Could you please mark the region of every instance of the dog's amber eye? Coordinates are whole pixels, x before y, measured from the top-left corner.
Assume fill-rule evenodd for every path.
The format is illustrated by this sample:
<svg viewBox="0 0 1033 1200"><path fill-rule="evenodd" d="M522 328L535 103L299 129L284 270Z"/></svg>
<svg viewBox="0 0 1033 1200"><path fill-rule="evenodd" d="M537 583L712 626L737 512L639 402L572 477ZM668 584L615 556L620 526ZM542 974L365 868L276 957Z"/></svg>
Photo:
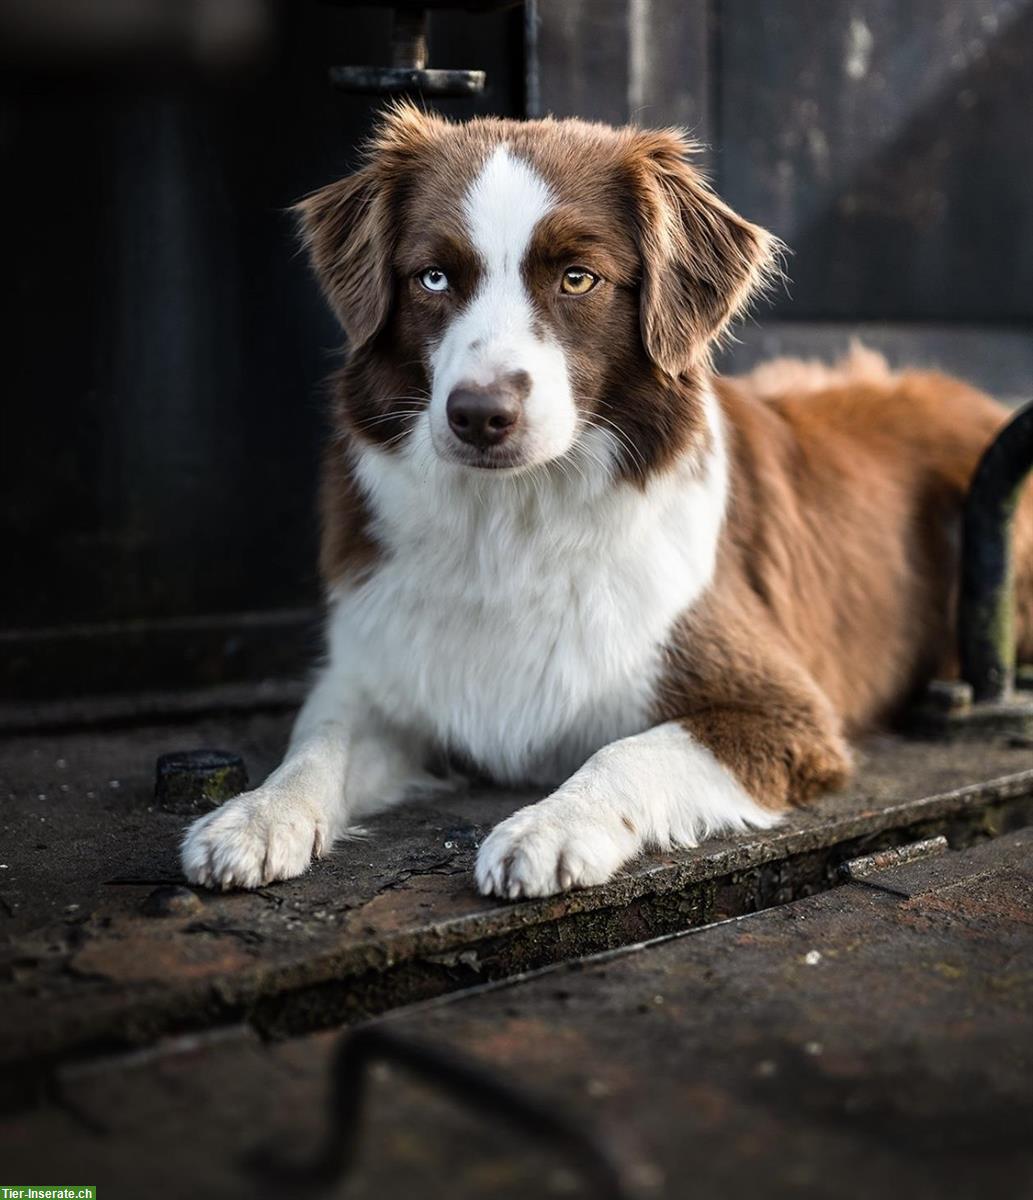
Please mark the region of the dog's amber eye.
<svg viewBox="0 0 1033 1200"><path fill-rule="evenodd" d="M430 267L421 272L418 277L420 284L428 291L434 293L441 293L447 291L449 287L448 279L443 271L435 267Z"/></svg>
<svg viewBox="0 0 1033 1200"><path fill-rule="evenodd" d="M581 296L586 294L594 288L598 281L598 277L589 270L579 267L571 267L564 271L561 282L561 289L563 293L573 296Z"/></svg>

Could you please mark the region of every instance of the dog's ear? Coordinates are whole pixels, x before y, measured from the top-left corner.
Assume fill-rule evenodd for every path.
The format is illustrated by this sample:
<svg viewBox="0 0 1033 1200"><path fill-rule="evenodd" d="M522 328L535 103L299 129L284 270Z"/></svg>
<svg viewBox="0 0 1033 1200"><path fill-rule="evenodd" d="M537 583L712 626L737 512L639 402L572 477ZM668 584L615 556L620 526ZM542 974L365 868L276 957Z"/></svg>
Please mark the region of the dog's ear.
<svg viewBox="0 0 1033 1200"><path fill-rule="evenodd" d="M676 377L697 364L709 362L710 348L775 270L779 244L776 238L732 211L712 191L688 160L696 147L677 130L637 133L630 166L637 199L640 249L643 265L640 310L643 343L652 361L663 371Z"/></svg>
<svg viewBox="0 0 1033 1200"><path fill-rule="evenodd" d="M389 312L392 288L390 221L385 183L375 163L350 176L316 191L294 207L313 269L353 348L364 344L380 330Z"/></svg>
<svg viewBox="0 0 1033 1200"><path fill-rule="evenodd" d="M352 348L364 344L382 328L390 310L393 283L392 260L397 222L392 203L406 174L417 168L423 154L448 124L405 101L394 104L382 114L366 149L367 165L351 176L324 187L293 206L318 281L343 326Z"/></svg>

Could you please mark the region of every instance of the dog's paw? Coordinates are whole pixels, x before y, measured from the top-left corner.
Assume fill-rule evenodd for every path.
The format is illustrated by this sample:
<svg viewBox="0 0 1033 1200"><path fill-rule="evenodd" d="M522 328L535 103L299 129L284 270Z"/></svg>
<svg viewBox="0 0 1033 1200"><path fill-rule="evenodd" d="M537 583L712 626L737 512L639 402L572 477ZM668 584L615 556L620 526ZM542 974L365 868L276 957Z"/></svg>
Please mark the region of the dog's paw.
<svg viewBox="0 0 1033 1200"><path fill-rule="evenodd" d="M581 814L566 813L557 796L522 809L502 822L492 831L479 850L475 868L476 885L481 893L511 899L540 897L606 882L638 850L637 839L620 821L614 829L608 823L591 821Z"/></svg>
<svg viewBox="0 0 1033 1200"><path fill-rule="evenodd" d="M187 830L181 849L182 866L188 881L215 889L250 888L303 874L312 859L321 857L328 845L326 826L318 812L273 788L259 788L227 802L217 809L194 822Z"/></svg>

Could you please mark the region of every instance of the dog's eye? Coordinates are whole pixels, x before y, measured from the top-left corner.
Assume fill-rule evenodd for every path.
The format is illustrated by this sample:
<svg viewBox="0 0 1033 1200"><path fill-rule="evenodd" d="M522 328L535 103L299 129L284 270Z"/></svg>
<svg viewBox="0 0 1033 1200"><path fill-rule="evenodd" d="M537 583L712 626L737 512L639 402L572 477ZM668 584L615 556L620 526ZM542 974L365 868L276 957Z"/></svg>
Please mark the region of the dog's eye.
<svg viewBox="0 0 1033 1200"><path fill-rule="evenodd" d="M564 271L561 282L561 289L563 293L573 296L585 295L594 288L598 281L598 277L589 270L579 267L571 267Z"/></svg>
<svg viewBox="0 0 1033 1200"><path fill-rule="evenodd" d="M435 267L430 267L421 272L418 278L422 286L428 291L434 293L441 293L447 291L449 287L448 279L443 271Z"/></svg>

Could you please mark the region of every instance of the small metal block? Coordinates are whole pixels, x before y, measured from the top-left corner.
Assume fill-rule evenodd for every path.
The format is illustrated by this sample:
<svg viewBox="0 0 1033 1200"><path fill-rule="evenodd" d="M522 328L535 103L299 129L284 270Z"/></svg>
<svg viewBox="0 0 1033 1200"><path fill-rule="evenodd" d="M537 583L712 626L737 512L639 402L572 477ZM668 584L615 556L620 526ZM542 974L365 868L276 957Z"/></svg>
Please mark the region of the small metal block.
<svg viewBox="0 0 1033 1200"><path fill-rule="evenodd" d="M956 741L967 740L983 740L1033 735L1033 699L1029 692L1013 691L1002 699L974 702L972 685L964 682L939 680L931 683L915 708L906 715L906 725L911 732L920 736Z"/></svg>
<svg viewBox="0 0 1033 1200"><path fill-rule="evenodd" d="M949 848L946 837L940 835L901 846L891 848L844 862L841 866L841 873L844 878L855 882L864 880L870 876L894 868L946 853Z"/></svg>
<svg viewBox="0 0 1033 1200"><path fill-rule="evenodd" d="M141 910L145 915L155 917L172 917L193 915L203 911L203 904L199 897L190 889L182 886L163 886L157 888L148 895L141 906Z"/></svg>
<svg viewBox="0 0 1033 1200"><path fill-rule="evenodd" d="M929 684L924 697L924 704L934 711L955 714L968 711L973 705L973 690L971 685L962 681L934 680Z"/></svg>
<svg viewBox="0 0 1033 1200"><path fill-rule="evenodd" d="M244 761L239 755L219 750L199 749L194 751L167 753L157 759L156 800L159 806L166 811L186 815L202 814L217 807L226 800L246 790L249 781Z"/></svg>

